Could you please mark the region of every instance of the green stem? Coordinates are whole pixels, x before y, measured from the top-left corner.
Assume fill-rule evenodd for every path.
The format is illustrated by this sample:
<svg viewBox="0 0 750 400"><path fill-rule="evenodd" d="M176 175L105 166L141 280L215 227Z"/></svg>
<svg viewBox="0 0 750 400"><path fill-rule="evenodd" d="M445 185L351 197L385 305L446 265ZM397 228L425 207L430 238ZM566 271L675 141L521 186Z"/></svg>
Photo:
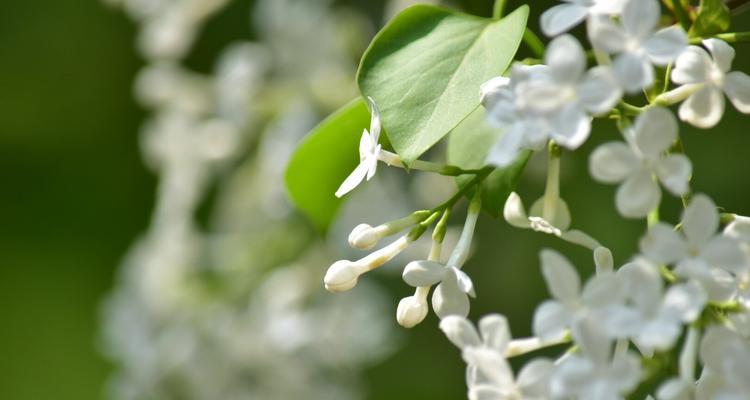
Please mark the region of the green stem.
<svg viewBox="0 0 750 400"><path fill-rule="evenodd" d="M507 4L507 0L496 0L493 7L493 13L492 15L493 19L501 19L504 14L505 9Z"/></svg>
<svg viewBox="0 0 750 400"><path fill-rule="evenodd" d="M710 38L717 38L729 43L733 43L750 42L750 32L736 32L722 33L718 34L708 37L699 37L691 38L689 41L690 44L700 44L704 40Z"/></svg>
<svg viewBox="0 0 750 400"><path fill-rule="evenodd" d="M534 32L527 27L522 38L524 42L529 48L535 56L535 57L542 58L544 57L545 50L545 46L541 39Z"/></svg>
<svg viewBox="0 0 750 400"><path fill-rule="evenodd" d="M459 200L474 187L484 181L484 179L495 169L492 167L485 167L478 173L468 182L463 186L450 198L437 207L433 208L433 211L443 211L453 207L458 200Z"/></svg>

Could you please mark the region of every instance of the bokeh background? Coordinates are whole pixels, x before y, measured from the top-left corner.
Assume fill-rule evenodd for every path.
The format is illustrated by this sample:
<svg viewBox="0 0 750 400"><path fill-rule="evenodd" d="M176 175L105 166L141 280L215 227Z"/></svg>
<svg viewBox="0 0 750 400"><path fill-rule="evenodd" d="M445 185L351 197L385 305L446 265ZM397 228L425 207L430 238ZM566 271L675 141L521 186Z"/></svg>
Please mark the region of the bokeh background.
<svg viewBox="0 0 750 400"><path fill-rule="evenodd" d="M139 148L138 132L147 112L133 100L132 82L143 62L135 49L135 26L119 11L94 1L57 1L27 0L2 3L0 19L0 205L0 398L14 400L107 398L106 383L117 365L102 354L102 301L117 282L117 268L136 237L147 229L155 198L156 178L144 165ZM592 271L593 264L587 252L533 233L509 228L504 222L485 216L480 220L475 254L466 267L477 285L478 299L472 303L472 318L493 311L508 315L515 335L528 335L533 308L546 296L537 261L538 249L545 247L560 249L571 256L584 274ZM385 322L396 332L392 338L397 350L365 369L363 387L367 399L456 399L464 396L463 365L459 354L437 329L434 315L409 332L398 328L393 317ZM750 186L747 173L750 168L748 120L729 106L724 120L711 132L682 127L686 149L695 167L693 189L710 194L727 211L750 215ZM597 144L616 137L608 122L598 122L591 139L578 153L563 155L562 194L570 206L575 227L590 233L612 249L619 264L635 252L644 224L619 218L613 208L614 187L596 184L587 175L586 156ZM222 48L235 40L252 40L258 35L250 17L255 1L236 0L209 20L185 63L197 72L209 72ZM366 17L352 20L352 28L371 36L382 23L385 1L338 0L330 6ZM397 275L388 271L367 276L387 290L382 312L393 316L398 300L410 292ZM543 193L544 161L534 159L525 173L519 190L527 203ZM455 6L478 15L490 15L491 0L454 1ZM750 45L739 44L734 69L750 72ZM668 197L663 218L675 221L679 214L679 201ZM531 26L536 27L539 13L553 2L533 1ZM746 14L733 20L733 30L747 30L750 18ZM352 61L361 48L353 45ZM522 2L509 1L510 9Z"/></svg>

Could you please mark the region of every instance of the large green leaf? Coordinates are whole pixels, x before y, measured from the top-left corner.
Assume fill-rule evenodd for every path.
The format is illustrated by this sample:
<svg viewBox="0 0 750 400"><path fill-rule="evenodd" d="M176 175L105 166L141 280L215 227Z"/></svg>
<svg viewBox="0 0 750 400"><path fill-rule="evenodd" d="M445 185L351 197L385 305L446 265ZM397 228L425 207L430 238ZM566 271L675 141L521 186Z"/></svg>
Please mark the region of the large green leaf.
<svg viewBox="0 0 750 400"><path fill-rule="evenodd" d="M528 15L528 6L523 6L500 20L481 18L427 5L418 5L407 9L397 16L376 36L364 55L359 68L357 80L362 93L373 98L380 109L383 127L394 149L408 165L443 137L479 105L479 86L487 80L502 73L512 61L523 35Z"/></svg>
<svg viewBox="0 0 750 400"><path fill-rule="evenodd" d="M369 126L370 114L362 98L349 103L330 116L309 133L300 144L291 158L287 167L285 178L287 190L292 201L296 207L309 217L318 228L325 231L334 217L343 200L338 198L334 194L338 187L359 162L358 145L363 129Z"/></svg>
<svg viewBox="0 0 750 400"><path fill-rule="evenodd" d="M721 0L701 0L699 10L695 21L689 32L690 36L700 37L707 36L728 31L730 24L730 12L725 3Z"/></svg>
<svg viewBox="0 0 750 400"><path fill-rule="evenodd" d="M485 160L489 151L501 136L503 131L488 126L485 121L485 109L479 105L475 110L450 132L448 139L448 148L447 155L449 163L465 169L477 169L485 166ZM506 200L511 191L515 189L531 153L527 151L520 155L514 163L507 167L493 171L484 181L482 195L482 208L494 217L501 215ZM469 176L461 176L457 178L459 186L472 178Z"/></svg>

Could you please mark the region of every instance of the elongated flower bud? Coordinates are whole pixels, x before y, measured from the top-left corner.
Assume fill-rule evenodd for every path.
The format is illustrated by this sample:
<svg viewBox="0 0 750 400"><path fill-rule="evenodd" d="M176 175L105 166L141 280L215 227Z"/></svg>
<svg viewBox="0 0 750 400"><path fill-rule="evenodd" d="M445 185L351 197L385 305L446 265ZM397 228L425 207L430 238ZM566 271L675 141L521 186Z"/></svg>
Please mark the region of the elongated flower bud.
<svg viewBox="0 0 750 400"><path fill-rule="evenodd" d="M425 298L420 298L416 292L415 295L402 298L397 307L397 322L402 326L406 328L411 328L423 321L427 314L428 310L427 302Z"/></svg>
<svg viewBox="0 0 750 400"><path fill-rule="evenodd" d="M330 266L326 273L324 280L325 288L331 292L341 292L351 290L356 284L360 274L358 264L348 260L339 260Z"/></svg>
<svg viewBox="0 0 750 400"><path fill-rule="evenodd" d="M370 249L377 244L381 237L378 233L377 229L365 223L363 223L356 226L349 235L348 240L351 247L365 250Z"/></svg>

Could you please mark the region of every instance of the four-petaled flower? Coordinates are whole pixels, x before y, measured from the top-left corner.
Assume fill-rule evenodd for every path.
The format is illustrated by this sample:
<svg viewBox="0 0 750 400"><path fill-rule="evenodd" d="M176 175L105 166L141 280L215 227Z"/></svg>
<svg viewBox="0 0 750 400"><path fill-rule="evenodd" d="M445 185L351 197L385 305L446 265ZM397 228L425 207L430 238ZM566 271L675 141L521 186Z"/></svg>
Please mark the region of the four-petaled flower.
<svg viewBox="0 0 750 400"><path fill-rule="evenodd" d="M628 0L624 6L619 25L607 16L600 15L589 18L588 31L589 38L595 49L611 54L617 54L613 64L614 73L623 89L629 93L634 93L651 86L654 81L653 65L664 66L675 60L688 44L687 35L681 27L677 26L668 27L655 32L661 15L658 0Z"/></svg>
<svg viewBox="0 0 750 400"><path fill-rule="evenodd" d="M367 97L368 104L370 109L371 115L370 130L364 129L359 144L359 150L360 162L348 177L342 183L335 193L335 197L341 197L352 190L365 179L370 180L376 172L381 149L379 142L381 127L380 115L377 106L372 98Z"/></svg>
<svg viewBox="0 0 750 400"><path fill-rule="evenodd" d="M590 171L595 180L607 183L622 183L617 191L615 199L617 210L624 216L634 218L644 217L660 203L662 193L653 178L654 174L665 188L674 195L681 196L688 192L692 166L688 158L681 154L663 155L678 136L678 127L676 119L669 111L663 108L652 108L637 117L634 127L624 132L629 144L621 142L612 142L601 145L590 156Z"/></svg>
<svg viewBox="0 0 750 400"><path fill-rule="evenodd" d="M723 116L725 105L723 91L735 107L742 113L750 113L750 76L740 71L730 71L735 54L734 49L725 42L718 39L708 39L703 41L703 45L710 51L711 57L703 48L696 46L690 46L676 59L674 68L671 75L672 80L679 84L690 85L689 90L696 90L681 105L679 109L679 115L682 120L701 128L709 128L715 126Z"/></svg>
<svg viewBox="0 0 750 400"><path fill-rule="evenodd" d="M674 264L676 267L674 271L677 276L694 280L702 286L712 301L726 301L737 291L736 280L732 273L741 272L747 268L747 260L737 240L715 232L719 226L719 215L715 205L710 198L702 194L696 194L683 213L680 234L667 224L659 223L651 227L645 237L641 238L640 247L645 256L653 261L665 264Z"/></svg>
<svg viewBox="0 0 750 400"><path fill-rule="evenodd" d="M470 278L465 272L454 266L447 266L439 262L426 260L411 261L403 270L403 280L412 287L429 287L436 284L438 285L433 293L432 303L435 313L441 318L453 315L467 316L470 308L469 296L475 297L474 287Z"/></svg>

